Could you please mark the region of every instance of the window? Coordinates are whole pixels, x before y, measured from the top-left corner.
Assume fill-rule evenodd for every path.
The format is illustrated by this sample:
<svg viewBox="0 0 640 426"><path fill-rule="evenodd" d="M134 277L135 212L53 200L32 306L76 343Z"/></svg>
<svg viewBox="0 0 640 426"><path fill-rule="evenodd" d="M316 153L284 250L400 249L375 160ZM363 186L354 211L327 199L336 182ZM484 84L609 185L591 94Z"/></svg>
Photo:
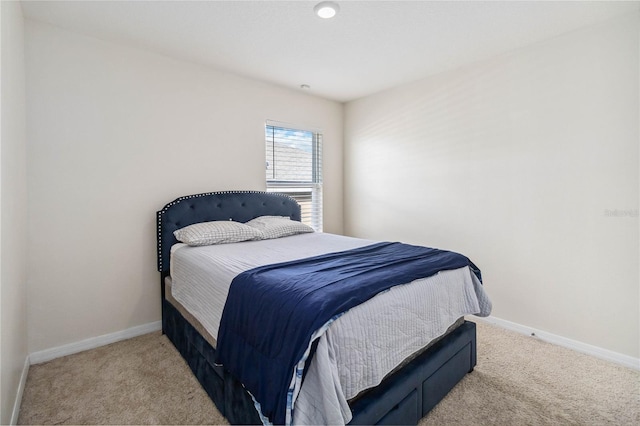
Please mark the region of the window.
<svg viewBox="0 0 640 426"><path fill-rule="evenodd" d="M317 231L322 231L322 197L321 134L317 131L297 129L270 122L267 122L265 129L266 153L266 177L267 191L281 193L291 196L301 205L303 223L307 224Z"/></svg>

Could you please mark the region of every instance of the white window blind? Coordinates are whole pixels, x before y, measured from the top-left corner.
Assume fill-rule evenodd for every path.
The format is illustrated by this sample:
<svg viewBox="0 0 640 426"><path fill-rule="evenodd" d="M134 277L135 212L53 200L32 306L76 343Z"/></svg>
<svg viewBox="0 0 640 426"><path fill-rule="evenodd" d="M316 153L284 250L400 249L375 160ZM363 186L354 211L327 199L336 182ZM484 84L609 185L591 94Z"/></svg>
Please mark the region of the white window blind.
<svg viewBox="0 0 640 426"><path fill-rule="evenodd" d="M267 191L287 194L295 199L301 205L302 215L302 222L307 224L317 231L322 231L322 163L321 159L322 145L322 137L319 131L299 129L268 122L265 127L266 157L266 177Z"/></svg>

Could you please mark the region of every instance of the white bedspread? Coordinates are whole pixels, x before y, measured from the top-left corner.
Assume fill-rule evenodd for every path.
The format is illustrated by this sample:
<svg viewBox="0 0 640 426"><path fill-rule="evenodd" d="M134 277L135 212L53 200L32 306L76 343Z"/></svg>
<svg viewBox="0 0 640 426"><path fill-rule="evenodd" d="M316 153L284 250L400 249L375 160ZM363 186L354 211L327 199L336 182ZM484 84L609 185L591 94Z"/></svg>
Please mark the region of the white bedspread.
<svg viewBox="0 0 640 426"><path fill-rule="evenodd" d="M350 310L335 321L320 337L316 353L309 365L307 375L294 403L293 424L345 424L351 420L351 414L347 401L362 391L375 386L405 359L445 332L447 328L462 316L472 314L483 316L490 315L491 304L476 276L467 267L451 271L444 271L432 277L415 281L409 285L397 286ZM372 241L321 233L310 233L278 239L199 247L173 246L171 260L172 294L206 329L213 337L217 336L221 316L231 281L240 273L258 266L302 258L369 245Z"/></svg>

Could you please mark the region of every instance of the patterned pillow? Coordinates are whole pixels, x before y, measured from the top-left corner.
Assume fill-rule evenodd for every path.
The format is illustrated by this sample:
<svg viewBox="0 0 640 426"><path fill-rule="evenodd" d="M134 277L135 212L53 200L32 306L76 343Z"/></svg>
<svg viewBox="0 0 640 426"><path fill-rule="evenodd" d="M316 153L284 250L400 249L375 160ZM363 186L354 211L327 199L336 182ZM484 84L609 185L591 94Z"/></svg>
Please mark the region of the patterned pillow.
<svg viewBox="0 0 640 426"><path fill-rule="evenodd" d="M307 225L300 222L292 220L288 217L284 216L262 216L245 223L247 225L260 231L263 239L273 239L298 234L315 232L312 228Z"/></svg>
<svg viewBox="0 0 640 426"><path fill-rule="evenodd" d="M230 221L212 221L208 222L197 223L174 231L174 235L178 240L191 246L199 246L230 243L262 239L262 233L257 229L238 222Z"/></svg>

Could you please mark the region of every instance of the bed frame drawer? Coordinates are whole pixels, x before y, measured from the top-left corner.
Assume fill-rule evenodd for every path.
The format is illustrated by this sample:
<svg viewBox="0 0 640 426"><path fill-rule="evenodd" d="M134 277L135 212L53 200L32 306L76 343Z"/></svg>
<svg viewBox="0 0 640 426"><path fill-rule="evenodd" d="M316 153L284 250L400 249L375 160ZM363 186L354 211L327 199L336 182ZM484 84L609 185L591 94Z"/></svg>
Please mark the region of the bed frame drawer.
<svg viewBox="0 0 640 426"><path fill-rule="evenodd" d="M384 380L381 385L368 391L351 403L353 417L350 424L410 424L414 425L444 397L466 373L472 371L476 363L476 328L474 323L466 322L413 360L402 369Z"/></svg>
<svg viewBox="0 0 640 426"><path fill-rule="evenodd" d="M446 362L422 383L422 412L420 417L424 416L440 401L444 398L451 389L474 367L471 363L471 356L472 346L470 342Z"/></svg>
<svg viewBox="0 0 640 426"><path fill-rule="evenodd" d="M417 424L420 418L422 417L419 412L418 397L418 393L415 389L403 400L395 406L376 424L379 425L412 425Z"/></svg>

